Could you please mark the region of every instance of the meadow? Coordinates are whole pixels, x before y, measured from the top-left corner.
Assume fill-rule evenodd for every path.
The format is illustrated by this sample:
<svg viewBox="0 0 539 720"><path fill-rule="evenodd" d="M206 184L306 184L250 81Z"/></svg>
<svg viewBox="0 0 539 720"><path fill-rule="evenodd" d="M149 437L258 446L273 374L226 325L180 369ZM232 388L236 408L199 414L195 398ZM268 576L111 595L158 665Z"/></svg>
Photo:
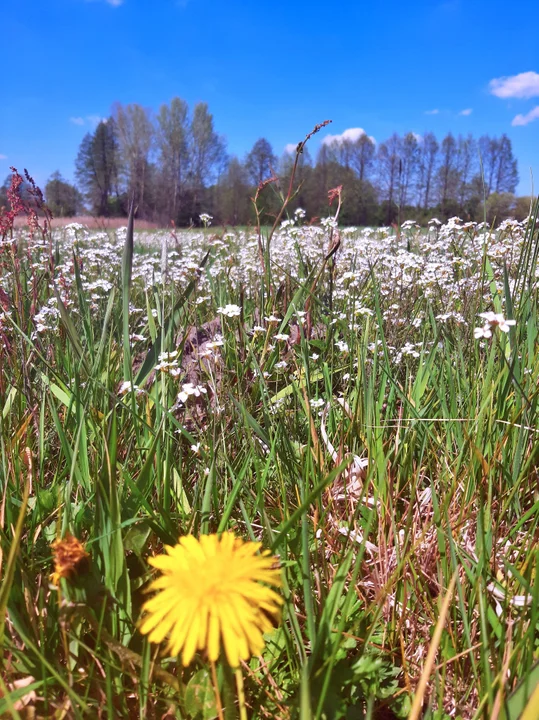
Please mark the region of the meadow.
<svg viewBox="0 0 539 720"><path fill-rule="evenodd" d="M0 339L0 632L4 649L0 679L0 716L18 718L501 718L534 717L539 685L538 480L538 206L524 222L506 221L497 228L456 218L421 229L410 221L399 228L339 228L340 194L325 218L311 225L299 210L266 232L212 228L184 231L144 231L132 226L100 231L76 223L50 230L11 228L1 242ZM216 662L200 647L186 663L140 629L155 569L148 561L185 537L229 532L269 551L280 571L275 591L282 600L282 612L267 613L263 647L234 667L221 652ZM225 584L227 568L213 568Z"/></svg>

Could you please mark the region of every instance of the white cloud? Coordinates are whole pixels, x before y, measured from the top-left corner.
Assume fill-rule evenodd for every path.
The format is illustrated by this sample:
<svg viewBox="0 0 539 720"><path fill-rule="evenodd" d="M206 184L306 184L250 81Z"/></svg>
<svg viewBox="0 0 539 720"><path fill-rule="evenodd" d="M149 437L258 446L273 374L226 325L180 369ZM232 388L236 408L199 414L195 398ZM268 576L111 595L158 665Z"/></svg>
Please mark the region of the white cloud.
<svg viewBox="0 0 539 720"><path fill-rule="evenodd" d="M532 71L510 76L496 78L490 81L489 86L490 92L494 95L500 98L529 98L539 96L539 74Z"/></svg>
<svg viewBox="0 0 539 720"><path fill-rule="evenodd" d="M118 7L122 5L124 1L125 0L104 0L105 3L108 4L113 7ZM99 0L86 0L86 2L97 2L101 0Z"/></svg>
<svg viewBox="0 0 539 720"><path fill-rule="evenodd" d="M440 110L438 109L432 109L434 110L425 111L425 114L430 115L436 115L440 113Z"/></svg>
<svg viewBox="0 0 539 720"><path fill-rule="evenodd" d="M324 137L322 144L328 145L335 144L333 143L339 144L346 140L353 142L357 141L366 132L361 128L349 128L344 131L340 134L332 135L330 134Z"/></svg>
<svg viewBox="0 0 539 720"><path fill-rule="evenodd" d="M284 152L289 154L294 155L296 154L297 144L292 143L288 143L284 148Z"/></svg>
<svg viewBox="0 0 539 720"><path fill-rule="evenodd" d="M459 114L461 116L467 116L471 115L473 111L471 108L467 108L460 111Z"/></svg>
<svg viewBox="0 0 539 720"><path fill-rule="evenodd" d="M96 128L99 123L103 121L106 122L106 118L102 118L101 116L97 115L88 115L84 117L70 117L70 122L78 126L83 126L88 124L94 128Z"/></svg>
<svg viewBox="0 0 539 720"><path fill-rule="evenodd" d="M106 119L98 115L87 115L86 118L89 124L93 126L95 129L100 122L105 121L106 123Z"/></svg>
<svg viewBox="0 0 539 720"><path fill-rule="evenodd" d="M418 133L412 132L411 134L413 135L416 140L418 144L422 144L423 140L423 136L422 135Z"/></svg>
<svg viewBox="0 0 539 720"><path fill-rule="evenodd" d="M367 133L361 128L348 128L340 134L325 136L321 143L324 145L340 144L344 141L356 142L361 137ZM372 142L376 143L374 137L370 136L368 137Z"/></svg>
<svg viewBox="0 0 539 720"><path fill-rule="evenodd" d="M7 158L7 156L3 154L0 154L0 160L6 160Z"/></svg>
<svg viewBox="0 0 539 720"><path fill-rule="evenodd" d="M512 122L512 126L524 126L535 120L539 119L539 106L536 106L525 115L519 114L514 118Z"/></svg>

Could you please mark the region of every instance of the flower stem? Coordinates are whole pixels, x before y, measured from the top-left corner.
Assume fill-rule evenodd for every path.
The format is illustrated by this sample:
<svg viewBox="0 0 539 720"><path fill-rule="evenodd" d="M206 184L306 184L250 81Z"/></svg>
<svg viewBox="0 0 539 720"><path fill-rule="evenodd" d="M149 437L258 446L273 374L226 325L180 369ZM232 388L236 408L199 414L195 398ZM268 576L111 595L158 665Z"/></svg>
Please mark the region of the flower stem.
<svg viewBox="0 0 539 720"><path fill-rule="evenodd" d="M211 673L212 679L212 683L214 688L217 710L219 720L224 720L223 710L219 688L218 683L215 662L210 660Z"/></svg>
<svg viewBox="0 0 539 720"><path fill-rule="evenodd" d="M239 706L240 716L240 720L247 720L247 714L245 702L245 696L243 678L242 671L240 667L238 667L235 672L237 690Z"/></svg>

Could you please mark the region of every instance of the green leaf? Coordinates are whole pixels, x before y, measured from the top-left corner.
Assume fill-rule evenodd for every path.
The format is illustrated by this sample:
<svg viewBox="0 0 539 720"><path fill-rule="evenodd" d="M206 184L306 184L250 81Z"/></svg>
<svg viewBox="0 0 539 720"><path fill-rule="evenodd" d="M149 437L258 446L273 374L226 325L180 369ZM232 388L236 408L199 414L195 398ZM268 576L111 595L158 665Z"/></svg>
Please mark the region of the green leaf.
<svg viewBox="0 0 539 720"><path fill-rule="evenodd" d="M189 716L194 719L202 718L204 720L210 720L217 716L217 707L214 689L209 671L205 668L195 673L186 686L185 695L185 708Z"/></svg>
<svg viewBox="0 0 539 720"><path fill-rule="evenodd" d="M533 692L539 688L539 663L536 663L525 678L524 677L507 701L505 709L501 714L502 720L518 720L521 716Z"/></svg>

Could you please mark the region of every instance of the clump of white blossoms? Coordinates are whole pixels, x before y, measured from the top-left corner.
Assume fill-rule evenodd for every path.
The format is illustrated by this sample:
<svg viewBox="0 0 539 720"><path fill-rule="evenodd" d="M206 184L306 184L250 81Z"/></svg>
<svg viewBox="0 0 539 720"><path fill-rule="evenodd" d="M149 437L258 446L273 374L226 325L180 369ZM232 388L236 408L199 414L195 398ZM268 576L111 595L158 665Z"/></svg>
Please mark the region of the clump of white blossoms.
<svg viewBox="0 0 539 720"><path fill-rule="evenodd" d="M348 353L349 351L349 347L347 343L344 341L340 340L335 342L336 347L338 348L340 352L344 353Z"/></svg>
<svg viewBox="0 0 539 720"><path fill-rule="evenodd" d="M177 404L186 404L189 398L189 397L193 396L197 398L203 394L207 394L207 390L204 386L198 385L195 386L193 383L186 383L182 385L182 390L178 393L177 400Z"/></svg>
<svg viewBox="0 0 539 720"><path fill-rule="evenodd" d="M210 215L206 213L202 213L199 217L201 222L203 223L204 227L209 227L211 224L212 219L213 221L213 216Z"/></svg>
<svg viewBox="0 0 539 720"><path fill-rule="evenodd" d="M217 310L217 313L230 318L235 317L239 317L241 313L241 307L233 304L228 304L223 307L219 307Z"/></svg>
<svg viewBox="0 0 539 720"><path fill-rule="evenodd" d="M158 371L167 372L173 377L177 377L182 373L178 365L178 350L168 352L164 352L159 355L159 361L153 370Z"/></svg>
<svg viewBox="0 0 539 720"><path fill-rule="evenodd" d="M332 229L337 227L338 225L337 221L332 217L321 218L320 223L325 229L332 228Z"/></svg>
<svg viewBox="0 0 539 720"><path fill-rule="evenodd" d="M224 346L224 342L222 336L220 335L216 335L214 339L212 341L208 341L206 344L206 348L207 348L212 351L217 349L220 347Z"/></svg>
<svg viewBox="0 0 539 720"><path fill-rule="evenodd" d="M485 320L483 327L476 327L474 330L474 339L487 338L491 338L493 329L498 328L501 332L508 333L510 329L510 327L515 325L516 321L512 319L507 319L500 313L490 312L479 313L479 316Z"/></svg>
<svg viewBox="0 0 539 720"><path fill-rule="evenodd" d="M118 391L118 395L125 395L133 391L137 397L141 395L145 392L135 384L130 381L124 381L121 385Z"/></svg>

